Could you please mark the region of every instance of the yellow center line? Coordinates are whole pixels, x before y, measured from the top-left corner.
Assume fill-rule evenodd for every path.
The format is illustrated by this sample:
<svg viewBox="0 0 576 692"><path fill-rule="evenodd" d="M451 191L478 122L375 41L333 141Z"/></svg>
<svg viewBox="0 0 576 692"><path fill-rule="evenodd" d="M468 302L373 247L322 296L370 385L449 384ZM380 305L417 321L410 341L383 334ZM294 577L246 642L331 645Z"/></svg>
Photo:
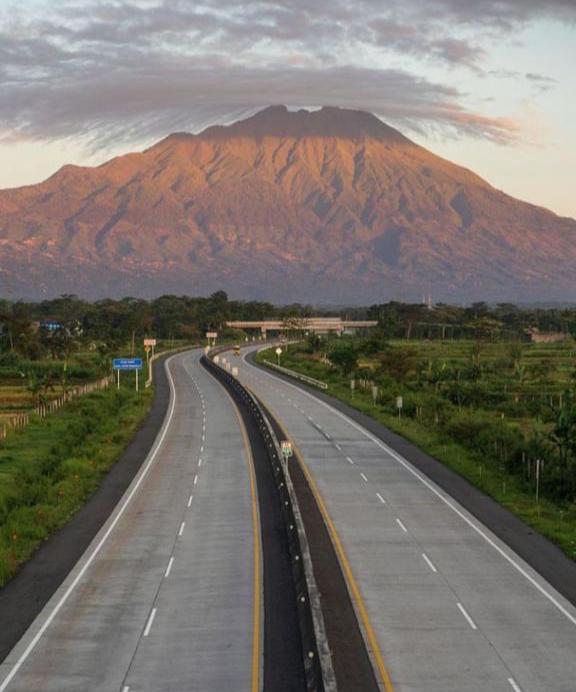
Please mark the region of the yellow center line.
<svg viewBox="0 0 576 692"><path fill-rule="evenodd" d="M253 582L253 625L252 650L251 692L260 692L261 648L261 560L260 527L256 479L252 451L247 432L237 404L223 384L216 380L230 400L237 418L242 436L246 455L246 463L248 468L250 480L252 523L253 535L253 571L254 575Z"/></svg>
<svg viewBox="0 0 576 692"><path fill-rule="evenodd" d="M291 442L297 460L309 484L327 527L344 573L353 601L356 605L356 609L361 621L370 650L384 688L386 692L395 692L390 676L386 667L380 647L357 582L355 578L349 561L336 528L315 480L304 461L304 458L297 445L276 416L276 421L286 439ZM262 397L259 397L268 410L272 410Z"/></svg>

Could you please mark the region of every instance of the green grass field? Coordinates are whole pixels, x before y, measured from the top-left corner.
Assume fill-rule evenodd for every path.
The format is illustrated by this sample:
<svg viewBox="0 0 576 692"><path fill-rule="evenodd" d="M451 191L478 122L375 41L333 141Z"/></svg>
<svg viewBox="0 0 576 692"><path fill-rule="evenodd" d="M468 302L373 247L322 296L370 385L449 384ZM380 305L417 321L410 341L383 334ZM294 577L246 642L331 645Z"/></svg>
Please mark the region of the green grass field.
<svg viewBox="0 0 576 692"><path fill-rule="evenodd" d="M23 430L10 435L0 446L0 586L6 583L40 543L69 520L95 490L103 476L117 459L130 440L149 409L153 394L151 388L136 394L131 383L127 383L118 391L114 388L85 395L69 402L59 411L42 420L34 420Z"/></svg>

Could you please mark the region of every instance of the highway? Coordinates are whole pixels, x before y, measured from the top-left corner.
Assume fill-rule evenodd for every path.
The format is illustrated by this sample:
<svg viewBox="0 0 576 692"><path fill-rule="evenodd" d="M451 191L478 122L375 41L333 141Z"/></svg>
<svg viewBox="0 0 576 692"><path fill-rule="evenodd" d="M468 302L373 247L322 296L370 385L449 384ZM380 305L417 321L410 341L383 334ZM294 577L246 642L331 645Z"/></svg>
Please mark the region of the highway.
<svg viewBox="0 0 576 692"><path fill-rule="evenodd" d="M256 692L260 687L262 661L261 562L257 503L250 458L235 409L223 388L199 365L199 351L174 356L168 360L171 400L164 426L147 458L126 493L83 557L0 668L0 692L66 692L91 691L148 692L196 690L206 692L229 690Z"/></svg>
<svg viewBox="0 0 576 692"><path fill-rule="evenodd" d="M281 423L299 451L321 498L336 538L342 544L344 565L358 590L356 606L367 640L373 634L372 659L380 673L381 689L408 692L575 692L576 683L576 609L519 557L465 509L379 439L333 407L271 373L261 371L246 361L246 352L238 360L241 381L257 395Z"/></svg>

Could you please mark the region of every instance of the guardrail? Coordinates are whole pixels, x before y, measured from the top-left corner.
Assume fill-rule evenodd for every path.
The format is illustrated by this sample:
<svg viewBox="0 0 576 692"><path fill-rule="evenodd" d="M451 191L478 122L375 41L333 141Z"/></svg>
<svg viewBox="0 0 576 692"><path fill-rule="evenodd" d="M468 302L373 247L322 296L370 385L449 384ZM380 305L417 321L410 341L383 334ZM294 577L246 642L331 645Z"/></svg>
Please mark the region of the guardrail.
<svg viewBox="0 0 576 692"><path fill-rule="evenodd" d="M216 363L208 356L204 355L201 360L204 366L236 396L246 404L250 414L255 419L265 444L268 458L278 491L287 534L294 582L297 594L297 605L303 649L303 655L307 689L311 692L335 692L336 686L330 651L326 636L320 602L320 597L313 574L312 564L304 527L293 486L282 457L280 446L272 427L258 402L248 389L243 386L233 374ZM223 352L227 348L221 348L210 352L210 357Z"/></svg>
<svg viewBox="0 0 576 692"><path fill-rule="evenodd" d="M298 372L284 367L267 360L268 359L263 359L263 363L267 366L294 378L321 389L326 390L329 388L328 383L321 381Z"/></svg>

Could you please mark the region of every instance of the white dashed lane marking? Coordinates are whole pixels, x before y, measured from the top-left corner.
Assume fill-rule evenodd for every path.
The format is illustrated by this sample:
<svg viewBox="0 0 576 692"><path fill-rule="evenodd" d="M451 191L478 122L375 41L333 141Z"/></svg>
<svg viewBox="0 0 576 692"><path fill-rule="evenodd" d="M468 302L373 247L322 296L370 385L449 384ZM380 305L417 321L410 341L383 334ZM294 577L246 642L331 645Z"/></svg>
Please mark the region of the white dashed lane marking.
<svg viewBox="0 0 576 692"><path fill-rule="evenodd" d="M462 614L465 618L470 626L473 630L477 630L477 626L471 617L462 605L462 604L458 602L457 605Z"/></svg>
<svg viewBox="0 0 576 692"><path fill-rule="evenodd" d="M165 572L165 578L169 577L174 561L174 557L171 557L168 564L167 568Z"/></svg>
<svg viewBox="0 0 576 692"><path fill-rule="evenodd" d="M407 532L407 528L399 518L396 518L396 521L399 526L402 530L402 531Z"/></svg>
<svg viewBox="0 0 576 692"><path fill-rule="evenodd" d="M422 553L422 556L424 560L432 572L436 573L437 569L428 556L424 553Z"/></svg>
<svg viewBox="0 0 576 692"><path fill-rule="evenodd" d="M148 637L150 633L156 614L156 608L153 608L149 616L143 636Z"/></svg>

